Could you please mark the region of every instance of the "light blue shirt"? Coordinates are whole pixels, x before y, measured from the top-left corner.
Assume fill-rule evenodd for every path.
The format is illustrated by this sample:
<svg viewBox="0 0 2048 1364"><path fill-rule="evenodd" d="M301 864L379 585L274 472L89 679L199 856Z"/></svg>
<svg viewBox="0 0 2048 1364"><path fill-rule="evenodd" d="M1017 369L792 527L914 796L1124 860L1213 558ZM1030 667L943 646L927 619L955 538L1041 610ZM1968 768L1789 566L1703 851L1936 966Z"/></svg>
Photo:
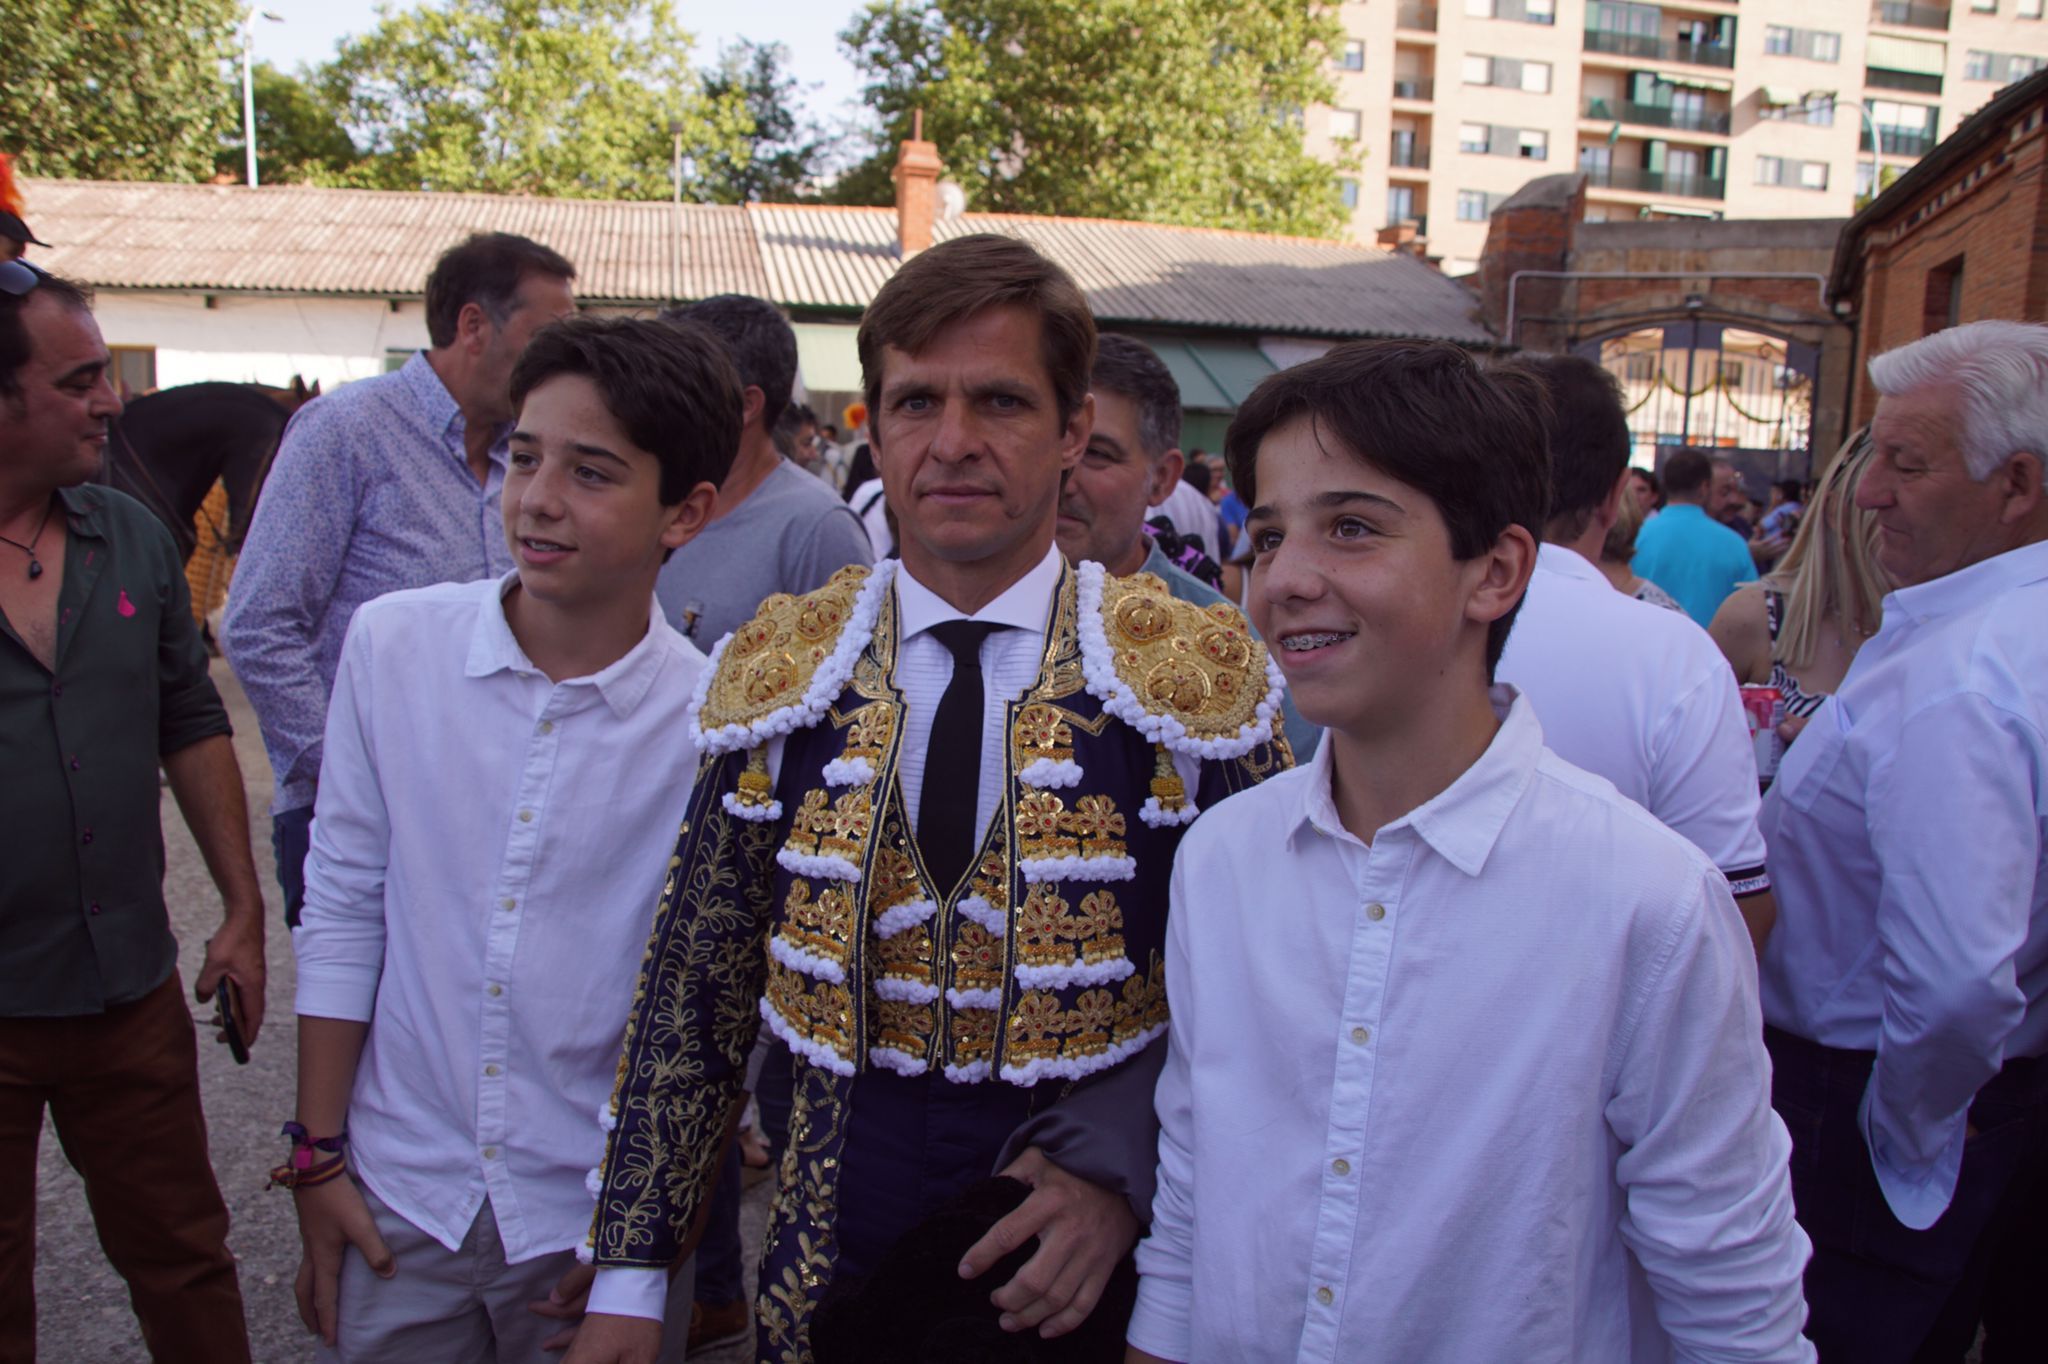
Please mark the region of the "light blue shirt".
<svg viewBox="0 0 2048 1364"><path fill-rule="evenodd" d="M349 623L359 605L389 591L501 576L513 567L499 511L510 425L496 435L485 480L480 484L467 466L464 418L422 351L394 373L354 382L303 407L289 423L267 480L230 589L222 645L257 714L275 778L275 813L313 805L329 696Z"/></svg>
<svg viewBox="0 0 2048 1364"><path fill-rule="evenodd" d="M1701 506L1674 502L1644 524L1639 534L1631 571L1665 589L1699 625L1708 626L1721 603L1739 585L1758 577L1744 537L1708 517Z"/></svg>
<svg viewBox="0 0 2048 1364"><path fill-rule="evenodd" d="M1763 823L1780 913L1762 962L1763 1011L1770 1024L1830 1047L1877 1052L1863 1107L1864 1133L1886 1201L1903 1224L1919 1230L1935 1223L1954 1195L1971 1099L2009 1058L2048 1054L2048 677L2048 542L2008 552L1885 598L1882 629L1858 653L1845 679L1792 744L1764 804Z"/></svg>

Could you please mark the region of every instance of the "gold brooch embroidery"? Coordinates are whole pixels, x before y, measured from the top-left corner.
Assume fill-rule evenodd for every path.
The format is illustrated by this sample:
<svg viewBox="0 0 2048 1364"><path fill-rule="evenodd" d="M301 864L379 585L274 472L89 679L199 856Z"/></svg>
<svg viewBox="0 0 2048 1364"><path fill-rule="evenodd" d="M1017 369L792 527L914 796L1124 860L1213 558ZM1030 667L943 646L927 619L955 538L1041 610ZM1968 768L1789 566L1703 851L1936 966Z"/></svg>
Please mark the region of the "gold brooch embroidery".
<svg viewBox="0 0 2048 1364"><path fill-rule="evenodd" d="M779 593L764 600L753 619L735 631L728 641L706 695L700 721L707 730L752 723L802 698L817 670L834 649L871 570L852 566L840 570L823 587L801 598Z"/></svg>

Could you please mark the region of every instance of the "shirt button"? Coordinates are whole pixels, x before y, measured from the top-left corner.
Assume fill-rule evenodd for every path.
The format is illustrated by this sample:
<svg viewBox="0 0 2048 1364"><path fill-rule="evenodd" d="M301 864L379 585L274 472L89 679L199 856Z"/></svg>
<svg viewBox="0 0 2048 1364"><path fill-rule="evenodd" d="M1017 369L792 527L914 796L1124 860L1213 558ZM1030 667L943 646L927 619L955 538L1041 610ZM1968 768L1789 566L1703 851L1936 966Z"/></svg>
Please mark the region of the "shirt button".
<svg viewBox="0 0 2048 1364"><path fill-rule="evenodd" d="M496 1159L499 1150L494 1146L486 1146L482 1148L482 1154L485 1159Z"/></svg>
<svg viewBox="0 0 2048 1364"><path fill-rule="evenodd" d="M1332 1162L1332 1171L1339 1176L1349 1175L1351 1166L1348 1161L1339 1157Z"/></svg>
<svg viewBox="0 0 2048 1364"><path fill-rule="evenodd" d="M507 897L501 900L501 909L508 911L512 911L516 909L517 900L511 897Z"/></svg>
<svg viewBox="0 0 2048 1364"><path fill-rule="evenodd" d="M54 683L52 690L53 696L60 698L63 694L63 688L61 683Z"/></svg>
<svg viewBox="0 0 2048 1364"><path fill-rule="evenodd" d="M70 769L74 771L80 770L80 762L78 758L72 757L69 761Z"/></svg>
<svg viewBox="0 0 2048 1364"><path fill-rule="evenodd" d="M483 1069L484 1075L488 1077L496 1077L500 1072L500 1067L495 1064L487 1064Z"/></svg>
<svg viewBox="0 0 2048 1364"><path fill-rule="evenodd" d="M538 727L539 732L544 735L551 734L554 728L553 721L543 720Z"/></svg>
<svg viewBox="0 0 2048 1364"><path fill-rule="evenodd" d="M1369 920L1376 922L1381 921L1385 916L1386 911L1381 903L1375 902L1368 905L1365 912Z"/></svg>
<svg viewBox="0 0 2048 1364"><path fill-rule="evenodd" d="M93 916L98 916L101 912L101 905L96 901L90 903L89 908L89 914Z"/></svg>
<svg viewBox="0 0 2048 1364"><path fill-rule="evenodd" d="M82 840L83 844L92 844L94 837L93 832L89 827L83 831Z"/></svg>
<svg viewBox="0 0 2048 1364"><path fill-rule="evenodd" d="M1370 1038L1370 1030L1364 1027L1354 1027L1350 1032L1351 1039L1355 1044L1362 1045L1366 1044Z"/></svg>
<svg viewBox="0 0 2048 1364"><path fill-rule="evenodd" d="M530 823L534 817L532 810L521 810L518 814L519 821L523 823Z"/></svg>
<svg viewBox="0 0 2048 1364"><path fill-rule="evenodd" d="M1334 1300L1334 1294L1331 1288L1325 1286L1317 1288L1315 1296L1319 1304L1326 1306L1331 1305Z"/></svg>
<svg viewBox="0 0 2048 1364"><path fill-rule="evenodd" d="M491 997L498 997L502 995L503 991L502 986L496 983L488 985L487 992Z"/></svg>

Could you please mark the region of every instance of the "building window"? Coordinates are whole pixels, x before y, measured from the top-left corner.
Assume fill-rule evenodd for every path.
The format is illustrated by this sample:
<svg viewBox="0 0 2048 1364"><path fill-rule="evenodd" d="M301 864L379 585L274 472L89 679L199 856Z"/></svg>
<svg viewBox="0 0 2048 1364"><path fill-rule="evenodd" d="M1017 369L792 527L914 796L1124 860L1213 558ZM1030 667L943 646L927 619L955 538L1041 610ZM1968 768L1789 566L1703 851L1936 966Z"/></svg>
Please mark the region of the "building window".
<svg viewBox="0 0 2048 1364"><path fill-rule="evenodd" d="M1548 94L1551 88L1552 66L1546 62L1468 54L1463 58L1461 67L1463 83L1517 89L1533 93Z"/></svg>
<svg viewBox="0 0 2048 1364"><path fill-rule="evenodd" d="M1412 220L1416 218L1413 186L1397 185L1389 188L1387 196L1387 218L1389 226Z"/></svg>
<svg viewBox="0 0 2048 1364"><path fill-rule="evenodd" d="M1818 191L1824 191L1828 188L1830 167L1827 162L1815 161L1801 161L1798 170L1799 184L1802 188Z"/></svg>
<svg viewBox="0 0 2048 1364"><path fill-rule="evenodd" d="M1776 25L1768 25L1765 30L1765 49L1767 54L1791 56L1830 63L1839 61L1841 37L1838 33Z"/></svg>
<svg viewBox="0 0 2048 1364"><path fill-rule="evenodd" d="M1959 256L1929 271L1926 280L1923 310L1922 334L1926 335L1958 325L1961 321L1961 310L1964 258Z"/></svg>
<svg viewBox="0 0 2048 1364"><path fill-rule="evenodd" d="M2044 0L2017 0L2015 11L2016 18L2038 20L2043 17L2044 9Z"/></svg>
<svg viewBox="0 0 2048 1364"><path fill-rule="evenodd" d="M1967 80L1991 80L1993 54L1981 51L1972 50L1967 53L1964 76Z"/></svg>
<svg viewBox="0 0 2048 1364"><path fill-rule="evenodd" d="M1970 9L1977 13L1994 14L1997 10L1997 0L1971 0Z"/></svg>
<svg viewBox="0 0 2048 1364"><path fill-rule="evenodd" d="M1657 379L1662 354L1653 350L1627 353L1623 358L1623 374L1628 381L1641 383Z"/></svg>
<svg viewBox="0 0 2048 1364"><path fill-rule="evenodd" d="M1341 69L1349 71L1363 71L1366 45L1360 40L1350 40L1345 43L1341 53L1339 62Z"/></svg>
<svg viewBox="0 0 2048 1364"><path fill-rule="evenodd" d="M1756 183L1760 185L1803 188L1823 191L1827 188L1829 167L1827 162L1795 160L1771 156L1759 156L1756 161Z"/></svg>
<svg viewBox="0 0 2048 1364"><path fill-rule="evenodd" d="M1813 126L1833 126L1837 96L1832 92L1817 91L1806 93L1800 102L1780 104L1772 103L1767 88L1766 101L1760 106L1760 116L1770 120L1801 122Z"/></svg>
<svg viewBox="0 0 2048 1364"><path fill-rule="evenodd" d="M151 392L157 388L155 347L109 346L112 361L110 379L123 400Z"/></svg>
<svg viewBox="0 0 2048 1364"><path fill-rule="evenodd" d="M1337 140L1360 141L1362 133L1362 115L1360 111L1343 109L1332 109L1328 126L1329 137Z"/></svg>
<svg viewBox="0 0 2048 1364"><path fill-rule="evenodd" d="M1460 124L1459 135L1459 150L1463 152L1484 154L1489 150L1490 132L1488 125L1472 124Z"/></svg>
<svg viewBox="0 0 2048 1364"><path fill-rule="evenodd" d="M1494 197L1483 191L1473 190L1458 190L1456 204L1456 218L1462 222L1482 222L1489 220Z"/></svg>
<svg viewBox="0 0 2048 1364"><path fill-rule="evenodd" d="M1517 155L1524 159L1547 160L1548 132L1541 130L1526 130L1518 130Z"/></svg>
<svg viewBox="0 0 2048 1364"><path fill-rule="evenodd" d="M1344 207L1349 210L1355 210L1359 202L1359 185L1357 179L1341 176L1338 181L1340 199Z"/></svg>
<svg viewBox="0 0 2048 1364"><path fill-rule="evenodd" d="M1720 385L1739 388L1742 382L1743 370L1742 362L1735 360L1723 359L1717 363L1717 381Z"/></svg>

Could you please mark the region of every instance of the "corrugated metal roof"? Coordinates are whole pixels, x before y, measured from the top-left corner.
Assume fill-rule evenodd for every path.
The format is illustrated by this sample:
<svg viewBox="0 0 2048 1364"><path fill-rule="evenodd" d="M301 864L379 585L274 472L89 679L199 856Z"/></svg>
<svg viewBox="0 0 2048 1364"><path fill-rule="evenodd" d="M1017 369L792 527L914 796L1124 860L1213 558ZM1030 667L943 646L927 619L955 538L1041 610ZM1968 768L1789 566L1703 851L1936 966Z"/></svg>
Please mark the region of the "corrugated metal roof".
<svg viewBox="0 0 2048 1364"><path fill-rule="evenodd" d="M349 190L35 180L24 185L36 235L57 244L38 263L102 287L417 296L438 254L472 230L501 230L525 234L560 251L577 265L579 296L594 301L645 303L739 291L792 307L859 312L899 265L894 209L778 205L734 207ZM1105 324L1172 325L1284 334L1430 337L1490 345L1469 291L1416 258L1353 244L1126 222L969 213L936 225L938 239L988 230L1027 239L1071 271Z"/></svg>

